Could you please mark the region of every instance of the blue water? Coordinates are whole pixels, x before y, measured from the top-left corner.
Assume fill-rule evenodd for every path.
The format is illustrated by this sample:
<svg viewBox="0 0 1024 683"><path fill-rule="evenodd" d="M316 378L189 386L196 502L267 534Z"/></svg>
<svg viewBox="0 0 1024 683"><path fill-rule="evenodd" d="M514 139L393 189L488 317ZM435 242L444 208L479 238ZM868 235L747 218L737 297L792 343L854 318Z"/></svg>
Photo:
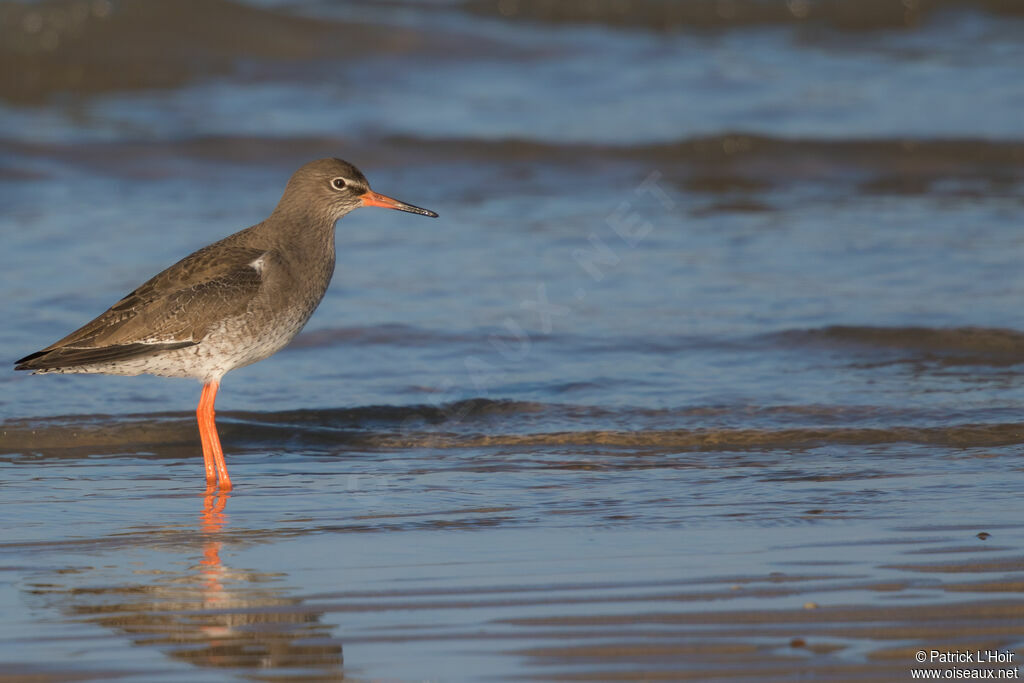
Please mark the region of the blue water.
<svg viewBox="0 0 1024 683"><path fill-rule="evenodd" d="M865 30L815 19L762 23L742 19L712 27L657 19L672 3L631 4L636 23L597 9L564 22L523 0L508 17L487 3L199 3L191 15L140 3L0 4L0 154L1 354L11 362L60 338L190 251L265 218L298 165L329 154L357 163L376 190L440 213L435 221L390 211L357 211L339 222L336 277L315 316L291 346L269 360L228 374L218 398L218 422L236 489L229 497L205 497L193 410L200 391L195 382L142 377L0 375L0 612L0 662L4 676L53 680L337 680L626 679L837 680L903 680L917 648L1018 646L1021 527L1018 520L1024 341L1021 211L1024 206L1024 46L1021 14L964 3L955 11L924 6L915 22ZM841 1L834 5L867 21L877 9Z"/></svg>

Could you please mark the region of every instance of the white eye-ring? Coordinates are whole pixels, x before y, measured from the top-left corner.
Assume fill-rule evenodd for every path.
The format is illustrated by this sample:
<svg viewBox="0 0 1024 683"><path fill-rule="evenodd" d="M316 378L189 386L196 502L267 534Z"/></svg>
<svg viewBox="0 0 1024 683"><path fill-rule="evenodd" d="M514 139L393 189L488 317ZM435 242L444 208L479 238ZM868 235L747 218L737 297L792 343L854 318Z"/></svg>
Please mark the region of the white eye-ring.
<svg viewBox="0 0 1024 683"><path fill-rule="evenodd" d="M345 178L340 177L332 179L331 183L333 187L339 190L345 189L347 186L347 182Z"/></svg>

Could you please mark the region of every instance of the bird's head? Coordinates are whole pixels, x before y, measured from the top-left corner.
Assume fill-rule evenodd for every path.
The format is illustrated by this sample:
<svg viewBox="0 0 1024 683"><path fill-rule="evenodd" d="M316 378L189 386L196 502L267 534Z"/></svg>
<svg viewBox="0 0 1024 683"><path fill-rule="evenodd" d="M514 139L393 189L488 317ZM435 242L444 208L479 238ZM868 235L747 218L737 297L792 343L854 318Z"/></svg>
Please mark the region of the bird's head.
<svg viewBox="0 0 1024 683"><path fill-rule="evenodd" d="M366 178L354 165L336 158L327 158L308 163L295 172L289 181L279 208L296 209L300 206L307 210L311 208L332 222L332 223L351 211L364 206L388 208L437 218L437 213L406 203L372 191Z"/></svg>

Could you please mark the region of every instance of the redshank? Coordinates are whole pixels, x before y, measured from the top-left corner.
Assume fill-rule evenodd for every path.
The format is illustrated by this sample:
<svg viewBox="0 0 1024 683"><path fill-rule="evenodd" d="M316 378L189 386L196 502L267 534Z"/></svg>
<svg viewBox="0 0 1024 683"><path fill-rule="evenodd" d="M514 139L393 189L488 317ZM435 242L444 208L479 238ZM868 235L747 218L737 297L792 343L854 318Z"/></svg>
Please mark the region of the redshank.
<svg viewBox="0 0 1024 683"><path fill-rule="evenodd" d="M122 375L154 374L159 376L196 378L204 384L197 412L208 489L232 489L215 422L214 404L220 381L227 371L265 359L285 346L305 325L327 290L335 266L335 223L350 211L363 206L376 206L434 217L438 214L371 191L364 175L348 162L331 158L307 163L292 176L278 205L266 220L200 249L148 280L91 322L53 344L16 362L15 370L31 370L37 373L98 373Z"/></svg>

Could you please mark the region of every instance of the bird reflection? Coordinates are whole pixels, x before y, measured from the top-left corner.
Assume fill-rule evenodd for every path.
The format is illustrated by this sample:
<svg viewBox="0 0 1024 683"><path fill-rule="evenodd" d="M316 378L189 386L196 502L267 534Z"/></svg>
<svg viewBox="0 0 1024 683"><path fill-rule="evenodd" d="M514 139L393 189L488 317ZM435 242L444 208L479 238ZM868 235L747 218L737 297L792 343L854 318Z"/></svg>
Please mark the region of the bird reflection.
<svg viewBox="0 0 1024 683"><path fill-rule="evenodd" d="M204 497L204 504L203 511L200 516L200 529L204 534L213 539L217 539L226 521L226 516L224 512L229 496L226 492L219 495L215 492L208 491ZM212 595L219 594L222 590L220 579L224 571L220 558L221 540L205 540L203 551L204 558L200 563L202 573L206 575L208 592Z"/></svg>
<svg viewBox="0 0 1024 683"><path fill-rule="evenodd" d="M331 626L321 623L322 613L307 609L300 598L288 597L286 588L273 585L281 575L228 568L221 560L222 547L226 542L223 531L228 519L226 508L230 496L225 492L209 492L204 498L198 527L201 537L201 560L185 571L160 571L152 582L139 585L106 586L102 588L75 588L67 591L72 612L130 637L136 645L159 648L170 657L204 667L233 668L267 673L267 669L288 668L291 675L300 672L303 680L337 680L342 678L342 644L331 634ZM195 529L188 536L195 539Z"/></svg>

